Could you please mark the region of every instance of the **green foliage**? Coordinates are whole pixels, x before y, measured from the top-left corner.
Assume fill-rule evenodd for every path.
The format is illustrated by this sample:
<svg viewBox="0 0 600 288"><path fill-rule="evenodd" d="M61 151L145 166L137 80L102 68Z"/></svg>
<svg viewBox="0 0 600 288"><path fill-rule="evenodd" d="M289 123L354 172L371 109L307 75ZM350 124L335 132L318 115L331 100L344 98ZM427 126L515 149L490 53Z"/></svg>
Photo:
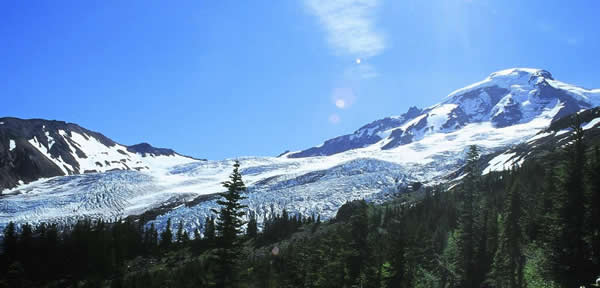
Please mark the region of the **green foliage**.
<svg viewBox="0 0 600 288"><path fill-rule="evenodd" d="M251 212L249 216L249 220L247 225L247 229L246 233L247 237L252 238L256 238L257 234L258 236L258 231L256 215L254 212Z"/></svg>
<svg viewBox="0 0 600 288"><path fill-rule="evenodd" d="M476 272L476 245L479 239L478 231L477 213L477 209L479 185L479 171L477 162L479 158L479 149L475 146L471 146L468 151L465 169L465 175L462 187L462 194L463 200L460 209L459 220L456 237L458 252L455 260L456 264L459 286L465 288L474 287L478 287Z"/></svg>
<svg viewBox="0 0 600 288"><path fill-rule="evenodd" d="M160 238L159 247L164 251L172 247L171 246L173 238L173 234L171 230L172 225L171 220L170 218L169 218L166 225L165 230L161 231Z"/></svg>
<svg viewBox="0 0 600 288"><path fill-rule="evenodd" d="M532 243L527 249L526 256L526 262L523 270L525 286L528 287L539 287L556 288L561 287L551 278L551 267L547 256L548 250L538 246L536 243Z"/></svg>
<svg viewBox="0 0 600 288"><path fill-rule="evenodd" d="M242 233L242 226L245 224L242 217L247 213L243 209L248 207L241 204L240 201L247 198L241 195L246 189L239 171L240 163L236 161L229 181L223 182L223 186L229 190L219 195L223 198L217 201L217 204L221 206L220 210L214 212L218 214L215 230L217 231L216 246L217 250L216 255L216 264L218 268L216 278L217 287L232 287L237 286L239 273L239 262L243 255L242 244L242 239L239 237Z"/></svg>

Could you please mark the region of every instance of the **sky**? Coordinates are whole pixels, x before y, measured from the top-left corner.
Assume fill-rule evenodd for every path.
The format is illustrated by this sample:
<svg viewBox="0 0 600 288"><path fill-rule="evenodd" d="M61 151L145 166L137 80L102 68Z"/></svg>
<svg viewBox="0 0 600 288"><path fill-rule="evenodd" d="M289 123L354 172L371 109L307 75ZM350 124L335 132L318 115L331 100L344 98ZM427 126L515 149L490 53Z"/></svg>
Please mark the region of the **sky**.
<svg viewBox="0 0 600 288"><path fill-rule="evenodd" d="M53 119L76 123L126 145L146 142L200 158L219 159L247 156L275 156L284 151L305 149L337 136L349 133L374 120L403 113L411 106L426 107L437 103L452 91L483 79L492 72L513 67L541 68L550 71L557 80L588 88L600 88L600 1L519 0L486 1L472 0L393 0L179 1L110 1L58 1L0 1L0 116Z"/></svg>

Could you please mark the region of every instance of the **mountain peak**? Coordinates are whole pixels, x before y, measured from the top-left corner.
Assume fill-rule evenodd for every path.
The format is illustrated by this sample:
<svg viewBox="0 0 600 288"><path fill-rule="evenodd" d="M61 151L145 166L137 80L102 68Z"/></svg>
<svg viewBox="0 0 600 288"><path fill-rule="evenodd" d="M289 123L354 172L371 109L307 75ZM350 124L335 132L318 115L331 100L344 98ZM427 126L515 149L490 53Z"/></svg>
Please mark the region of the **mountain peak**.
<svg viewBox="0 0 600 288"><path fill-rule="evenodd" d="M529 68L510 68L491 73L487 78L495 78L508 77L512 78L531 77L541 77L553 80L552 74L548 71L543 69Z"/></svg>
<svg viewBox="0 0 600 288"><path fill-rule="evenodd" d="M330 155L373 145L378 149L391 149L420 140L429 135L440 133L451 133L471 123L490 123L492 128L500 128L529 122L535 119L546 119L550 121L578 111L600 105L600 90L589 90L555 80L548 70L533 68L510 68L491 73L485 79L450 93L442 102L424 109L413 107L400 116L387 117L370 123L362 127L352 134L340 136L326 141L322 144L303 151L287 154L291 158Z"/></svg>
<svg viewBox="0 0 600 288"><path fill-rule="evenodd" d="M198 160L181 155L170 149L156 148L147 143L143 143L131 146L127 146L117 143L100 133L88 130L76 124L61 121L38 119L22 119L10 117L0 118L0 189L13 187L19 184L32 182L40 178L47 178L55 176L80 174L94 172L103 172L115 170L136 170L157 168L165 162L169 164L192 162Z"/></svg>

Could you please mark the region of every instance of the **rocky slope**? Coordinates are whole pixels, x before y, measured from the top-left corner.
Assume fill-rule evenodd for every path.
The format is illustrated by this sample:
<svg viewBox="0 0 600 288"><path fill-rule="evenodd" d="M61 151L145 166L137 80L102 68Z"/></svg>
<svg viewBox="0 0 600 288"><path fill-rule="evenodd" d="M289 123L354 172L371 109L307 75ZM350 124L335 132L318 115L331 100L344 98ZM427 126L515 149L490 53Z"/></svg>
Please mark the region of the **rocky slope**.
<svg viewBox="0 0 600 288"><path fill-rule="evenodd" d="M189 162L194 159L180 155L169 149L155 148L146 143L130 146L125 146L117 143L99 133L88 130L72 123L37 119L0 118L0 190L31 182L41 178L118 170L135 170L150 169L151 164L149 160L163 158L182 163Z"/></svg>

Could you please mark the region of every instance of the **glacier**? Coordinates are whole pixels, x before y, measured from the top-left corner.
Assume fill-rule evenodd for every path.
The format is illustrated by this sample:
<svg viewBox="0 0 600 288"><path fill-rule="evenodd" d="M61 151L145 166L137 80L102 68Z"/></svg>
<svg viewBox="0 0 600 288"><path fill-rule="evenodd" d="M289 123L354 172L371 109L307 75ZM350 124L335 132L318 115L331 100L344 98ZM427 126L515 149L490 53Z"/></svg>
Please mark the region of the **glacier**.
<svg viewBox="0 0 600 288"><path fill-rule="evenodd" d="M149 169L122 170L61 176L38 180L3 191L0 201L0 229L9 222L24 223L55 222L69 224L83 217L114 220L132 215L138 215L172 202L174 206L146 224L155 224L160 231L170 218L174 226L181 221L188 232L200 229L211 208L217 207L215 197L199 197L224 192L221 182L227 180L235 160L239 160L244 181L248 188L243 203L258 216L259 223L271 214L278 213L285 209L291 214L307 215L319 214L324 219L331 218L346 201L365 199L372 202L381 202L407 191L413 183L436 184L447 180L446 176L463 166L468 145L478 145L483 154L502 153L489 162L485 172L497 170L516 163L510 154L501 154L509 147L539 138L538 133L560 116L600 105L600 90L588 90L554 80L546 70L518 68L495 72L482 81L453 92L440 103L424 109L412 108L406 114L385 118L364 126L354 133L326 141L321 145L303 151L289 152L277 157L241 157L234 159L202 161L175 155L153 155L149 158L131 152L131 161ZM86 150L99 151L103 149L90 139Z"/></svg>

